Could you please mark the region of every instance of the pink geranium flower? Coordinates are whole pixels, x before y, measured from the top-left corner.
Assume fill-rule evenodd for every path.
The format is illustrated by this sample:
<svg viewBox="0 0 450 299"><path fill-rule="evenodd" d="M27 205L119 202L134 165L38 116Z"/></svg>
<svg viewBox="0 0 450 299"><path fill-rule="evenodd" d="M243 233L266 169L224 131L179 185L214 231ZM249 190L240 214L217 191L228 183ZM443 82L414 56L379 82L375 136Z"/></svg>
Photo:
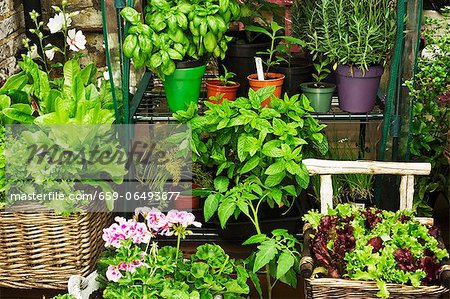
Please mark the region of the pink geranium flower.
<svg viewBox="0 0 450 299"><path fill-rule="evenodd" d="M117 267L112 266L110 265L107 270L106 275L106 276L109 281L118 282L122 275Z"/></svg>

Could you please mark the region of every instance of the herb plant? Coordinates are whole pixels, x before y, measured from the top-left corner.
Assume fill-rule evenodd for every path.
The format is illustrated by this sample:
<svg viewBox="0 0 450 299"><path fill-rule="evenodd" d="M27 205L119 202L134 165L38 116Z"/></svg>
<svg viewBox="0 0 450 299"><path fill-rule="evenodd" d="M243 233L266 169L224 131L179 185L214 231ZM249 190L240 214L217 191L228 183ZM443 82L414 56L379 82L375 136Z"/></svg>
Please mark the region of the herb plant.
<svg viewBox="0 0 450 299"><path fill-rule="evenodd" d="M394 46L394 40L396 33L396 7L395 2L388 0L379 0L375 1L357 0L348 1L340 0L302 0L295 2L292 15L294 33L306 43L306 48L315 56L321 54L325 55L336 64L356 66L366 72L371 64L385 64Z"/></svg>
<svg viewBox="0 0 450 299"><path fill-rule="evenodd" d="M448 70L450 66L450 26L446 21L450 14L443 14L448 17L442 21L427 19L424 34L427 45L425 50L431 54L418 60L418 71L413 81L407 82L413 104L412 135L410 142L411 159L415 161L431 162L432 168L431 175L417 178L414 205L420 214L427 216L431 214L430 200L435 193L443 192L449 198L448 187L450 174L448 161L443 154L446 146L447 136L450 129L450 74ZM438 30L442 30L442 34L437 35Z"/></svg>
<svg viewBox="0 0 450 299"><path fill-rule="evenodd" d="M289 36L285 36L279 35L283 30L284 32L284 27L280 26L275 22L271 22L270 26L270 30L262 27L254 26L247 26L246 29L247 31L260 33L265 35L270 38L271 42L271 47L264 52L258 52L258 54L263 54L268 56L267 60L263 61L266 66L266 73L269 73L271 66L279 65L281 60L277 59L276 52L277 54L276 44L277 40L282 39L295 44L302 46L306 45L302 40Z"/></svg>
<svg viewBox="0 0 450 299"><path fill-rule="evenodd" d="M309 175L302 158L326 154L328 147L327 139L321 132L325 126L320 124L309 114L312 110L306 97L297 95L290 98L279 99L272 96L270 108L261 107L261 103L273 93L274 87L267 87L256 91L250 90L248 98L241 97L232 102L225 101L221 106L206 102L207 109L202 116L197 115L194 106L175 115L179 121L189 123L193 129L192 140L193 159L211 168L216 170L214 184L215 190L207 197L204 207L205 220L209 220L216 212L223 228L232 216L237 217L242 214L249 218L253 224L257 234L247 240L244 244L258 244L256 253L251 256L247 262L252 272L253 281L258 282L254 273L265 267L269 287L267 295L271 299L271 291L276 282L281 281L293 286L297 283L296 273L299 257L297 250L298 245L294 237L283 230L274 230L271 235L265 235L260 226L260 208L263 203L275 209L284 206L290 207L296 198L309 184Z"/></svg>
<svg viewBox="0 0 450 299"><path fill-rule="evenodd" d="M325 79L326 79L331 72L332 71L326 67L330 64L330 63L328 59L320 59L318 62L314 63L313 64L316 73L313 73L312 76L316 81L316 84L320 86L320 83Z"/></svg>
<svg viewBox="0 0 450 299"><path fill-rule="evenodd" d="M198 247L195 253L191 255L189 259L185 259L180 249L180 241L185 238L192 232L187 229L190 225L198 226L202 225L195 221L194 215L188 212L172 210L166 214L154 209L143 208L136 210L135 217L128 220L116 216L116 222L111 227L104 230L103 238L106 242L107 251L101 258L99 262L99 272L104 298L175 298L191 299L212 298L218 295L222 295L226 298L241 298L250 292L247 282L249 276L243 265L228 256L221 247L217 245L205 244ZM171 236L177 236L177 247L167 246L158 249L158 244L150 240L158 235Z"/></svg>
<svg viewBox="0 0 450 299"><path fill-rule="evenodd" d="M237 20L240 14L239 4L234 0L220 0L209 1L203 0L193 3L183 0L153 0L148 2L144 10L145 23L141 21L141 14L129 6L122 10L121 14L124 19L131 24L123 44L123 52L125 56L131 58L136 68L148 67L155 71L162 79L166 75L171 75L176 69L175 61L202 59L209 56L224 58L228 42L232 39L225 35L232 20Z"/></svg>
<svg viewBox="0 0 450 299"><path fill-rule="evenodd" d="M378 296L382 298L390 297L386 284L391 283L410 284L416 287L435 282L438 278L441 261L448 256L448 252L439 246L435 229L429 229L415 220L411 212L393 212L370 209L361 211L349 204L336 206L336 209L330 209L328 215L322 215L313 211L304 216L304 220L310 223L314 230L312 242L312 249L318 263L322 267L314 272L334 278L347 277L354 280L376 281L379 289Z"/></svg>
<svg viewBox="0 0 450 299"><path fill-rule="evenodd" d="M236 74L232 72L228 72L227 68L223 65L224 73L224 74L217 77L218 80L220 81L222 86L228 86L237 84L233 81L231 81L229 80L233 78L237 75Z"/></svg>

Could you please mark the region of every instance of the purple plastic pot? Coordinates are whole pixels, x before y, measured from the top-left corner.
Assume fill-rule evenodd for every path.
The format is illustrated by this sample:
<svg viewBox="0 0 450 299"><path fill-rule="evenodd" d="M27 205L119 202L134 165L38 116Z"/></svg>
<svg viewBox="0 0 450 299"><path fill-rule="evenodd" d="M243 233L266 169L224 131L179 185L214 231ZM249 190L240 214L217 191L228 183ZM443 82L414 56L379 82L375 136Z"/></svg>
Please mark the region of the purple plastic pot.
<svg viewBox="0 0 450 299"><path fill-rule="evenodd" d="M369 67L369 70L364 73L357 67L350 68L348 65L339 65L336 71L336 83L338 91L339 105L342 110L353 113L366 113L371 111L375 105L377 92L382 74L383 74L383 67L379 65Z"/></svg>

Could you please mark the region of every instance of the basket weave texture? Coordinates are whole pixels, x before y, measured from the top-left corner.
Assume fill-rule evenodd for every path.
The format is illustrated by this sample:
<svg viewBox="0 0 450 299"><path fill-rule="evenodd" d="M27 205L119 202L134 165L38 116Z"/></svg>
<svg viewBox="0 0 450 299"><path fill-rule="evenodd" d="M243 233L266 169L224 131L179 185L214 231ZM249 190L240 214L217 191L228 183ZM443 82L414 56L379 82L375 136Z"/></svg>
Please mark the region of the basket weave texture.
<svg viewBox="0 0 450 299"><path fill-rule="evenodd" d="M85 275L91 272L104 245L102 238L102 230L112 222L112 213L84 213L63 217L50 212L11 212L0 209L0 286L4 287L19 288L66 289L68 280L71 275Z"/></svg>
<svg viewBox="0 0 450 299"><path fill-rule="evenodd" d="M308 299L340 299L344 298L353 299L380 299L376 295L378 289L375 282L367 281L355 281L342 279L320 278L315 279L305 279L306 297ZM442 295L447 293L448 289L441 286L421 286L417 288L411 286L407 286L399 284L387 284L391 299L440 299Z"/></svg>

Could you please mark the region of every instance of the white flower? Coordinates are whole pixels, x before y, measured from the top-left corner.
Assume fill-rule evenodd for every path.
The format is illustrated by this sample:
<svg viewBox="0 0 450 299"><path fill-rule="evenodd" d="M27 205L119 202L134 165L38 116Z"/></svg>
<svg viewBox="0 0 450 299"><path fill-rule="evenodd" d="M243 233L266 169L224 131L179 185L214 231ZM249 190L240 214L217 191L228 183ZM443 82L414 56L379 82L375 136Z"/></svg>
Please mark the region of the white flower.
<svg viewBox="0 0 450 299"><path fill-rule="evenodd" d="M110 79L109 72L107 69L104 73L103 71L103 76L104 80L108 81Z"/></svg>
<svg viewBox="0 0 450 299"><path fill-rule="evenodd" d="M54 56L56 52L55 46L54 48L51 44L48 44L47 49L46 51L45 49L45 54L46 56L50 61L54 59Z"/></svg>
<svg viewBox="0 0 450 299"><path fill-rule="evenodd" d="M72 29L68 31L67 42L67 43L72 51L79 52L77 51L81 50L85 49L86 42L86 38L85 37L81 31L77 31L74 29Z"/></svg>
<svg viewBox="0 0 450 299"><path fill-rule="evenodd" d="M37 46L35 43L30 49L27 54L31 59L35 59L39 57L39 55L37 50Z"/></svg>
<svg viewBox="0 0 450 299"><path fill-rule="evenodd" d="M50 31L52 34L58 32L66 25L69 27L72 21L69 14L65 14L65 17L64 16L64 14L61 12L57 14L56 13L54 17L49 19L49 21L47 25L50 30ZM67 19L65 20L64 18L65 18Z"/></svg>

